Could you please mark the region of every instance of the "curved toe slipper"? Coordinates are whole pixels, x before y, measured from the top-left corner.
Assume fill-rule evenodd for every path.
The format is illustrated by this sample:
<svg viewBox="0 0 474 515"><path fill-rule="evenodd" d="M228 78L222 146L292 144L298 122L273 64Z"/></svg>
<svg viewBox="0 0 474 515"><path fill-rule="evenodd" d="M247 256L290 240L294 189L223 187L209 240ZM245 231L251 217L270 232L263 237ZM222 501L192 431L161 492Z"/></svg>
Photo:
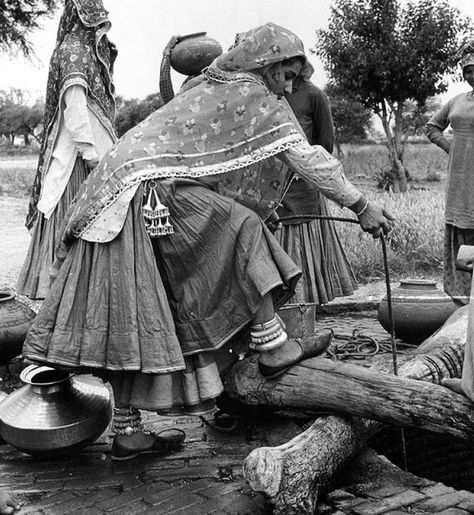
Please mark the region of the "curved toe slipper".
<svg viewBox="0 0 474 515"><path fill-rule="evenodd" d="M316 335L313 335L304 339L297 339L295 340L301 348L301 355L297 358L290 362L280 366L270 366L260 362L258 364L260 374L267 379L273 379L282 375L286 372L293 366L301 361L321 355L328 349L332 341L334 333L330 328Z"/></svg>
<svg viewBox="0 0 474 515"><path fill-rule="evenodd" d="M116 438L114 438L111 451L111 456L113 460L128 460L143 455L148 455L152 454L159 455L164 455L177 450L181 447L186 437L185 432L180 429L173 428L171 429L166 429L157 433L153 433L154 439L152 443L149 447L136 449L126 447L120 444Z"/></svg>

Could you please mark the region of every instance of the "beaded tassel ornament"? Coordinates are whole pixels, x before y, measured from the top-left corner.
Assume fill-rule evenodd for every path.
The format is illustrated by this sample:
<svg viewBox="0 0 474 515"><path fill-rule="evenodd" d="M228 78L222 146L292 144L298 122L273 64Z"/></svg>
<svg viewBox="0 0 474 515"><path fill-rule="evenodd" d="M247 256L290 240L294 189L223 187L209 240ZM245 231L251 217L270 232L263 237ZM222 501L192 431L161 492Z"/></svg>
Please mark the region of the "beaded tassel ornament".
<svg viewBox="0 0 474 515"><path fill-rule="evenodd" d="M169 211L167 207L161 203L156 188L156 181L149 181L148 186L148 193L144 193L147 199L142 211L145 222L146 230L152 238L174 233L174 230L169 221Z"/></svg>

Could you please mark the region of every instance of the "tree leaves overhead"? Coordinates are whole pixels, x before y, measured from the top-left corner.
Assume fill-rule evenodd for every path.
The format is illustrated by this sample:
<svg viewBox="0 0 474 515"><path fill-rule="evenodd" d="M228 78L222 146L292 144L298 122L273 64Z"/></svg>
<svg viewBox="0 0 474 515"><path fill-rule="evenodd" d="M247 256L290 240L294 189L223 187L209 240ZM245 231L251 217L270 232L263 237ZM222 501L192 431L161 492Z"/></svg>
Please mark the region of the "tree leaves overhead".
<svg viewBox="0 0 474 515"><path fill-rule="evenodd" d="M455 55L462 41L473 34L472 20L465 17L446 0L412 0L405 3L400 0L333 0L328 29L319 31L316 52L322 60L332 83L344 94L370 109L380 118L385 134L392 174L394 191L406 191L408 174L403 162L404 147L413 123L407 123L407 112L416 104L414 119L421 120L427 99L447 90L446 78L456 70Z"/></svg>
<svg viewBox="0 0 474 515"><path fill-rule="evenodd" d="M318 45L315 51L322 59L333 82L353 94L368 107L378 110L382 101L399 102L409 99L422 102L428 97L445 91L447 86L444 80L447 74L455 71L454 54L459 46L461 37L471 31L471 21L462 16L459 10L451 6L447 0L414 0L404 5L395 0L335 0L332 5L328 30L318 31Z"/></svg>
<svg viewBox="0 0 474 515"><path fill-rule="evenodd" d="M163 106L163 101L160 93L148 95L145 99L141 100L135 99L127 99L125 100L118 96L116 100L117 106L117 113L115 121L115 126L119 137L142 121L150 114L159 108Z"/></svg>
<svg viewBox="0 0 474 515"><path fill-rule="evenodd" d="M59 4L59 0L0 0L0 50L5 51L20 50L27 56L31 54L32 50L29 40L30 33L40 27L40 21L43 16L51 16L54 12L55 7Z"/></svg>

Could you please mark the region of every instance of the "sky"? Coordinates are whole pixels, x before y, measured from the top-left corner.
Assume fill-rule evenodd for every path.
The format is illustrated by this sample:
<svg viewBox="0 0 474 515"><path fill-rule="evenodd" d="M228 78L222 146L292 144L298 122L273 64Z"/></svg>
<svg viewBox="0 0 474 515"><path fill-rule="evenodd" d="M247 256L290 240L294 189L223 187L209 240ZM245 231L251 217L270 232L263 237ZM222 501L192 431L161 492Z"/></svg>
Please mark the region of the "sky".
<svg viewBox="0 0 474 515"><path fill-rule="evenodd" d="M119 55L116 62L114 79L117 94L129 98L144 98L147 94L158 92L159 70L163 48L173 34L182 35L206 30L208 36L218 40L224 49L230 46L236 33L244 31L270 21L286 27L296 33L303 41L307 50L315 46L315 30L327 27L331 0L117 0L104 0L104 5L110 12L112 28L108 36L117 44ZM36 56L29 60L20 55L10 56L0 53L0 89L20 88L28 92L32 101L45 93L48 62L54 46L59 15L59 11L50 19L44 19L41 30L36 31L31 38ZM316 57L307 52L315 68L314 83L323 87L327 80L322 66ZM450 0L450 3L474 19L474 2L470 0ZM450 95L466 89L466 84L458 83L450 87ZM185 78L173 73L173 82L176 90Z"/></svg>

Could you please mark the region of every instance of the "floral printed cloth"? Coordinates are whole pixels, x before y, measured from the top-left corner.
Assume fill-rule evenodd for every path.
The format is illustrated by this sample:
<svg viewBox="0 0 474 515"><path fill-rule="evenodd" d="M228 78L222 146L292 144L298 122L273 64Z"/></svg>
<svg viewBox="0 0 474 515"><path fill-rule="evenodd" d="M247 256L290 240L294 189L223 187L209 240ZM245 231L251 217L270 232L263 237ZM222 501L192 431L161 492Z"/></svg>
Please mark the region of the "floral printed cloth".
<svg viewBox="0 0 474 515"><path fill-rule="evenodd" d="M45 107L43 137L37 171L33 186L26 223L27 228L32 228L37 216L37 206L40 196L43 179L48 170L58 132L61 101L64 91L70 86L77 84L81 85L87 90L88 104L115 141L114 121L115 115L114 87L111 75L111 71L116 55L115 46L105 37L111 26L101 0L66 0L64 9L59 25L56 47L50 60Z"/></svg>
<svg viewBox="0 0 474 515"><path fill-rule="evenodd" d="M205 77L199 84L180 94L123 136L88 178L76 197L77 201L67 227L68 236L78 237L126 192L141 182L152 179L181 178L198 178L222 174L221 187L231 186L234 191L242 190L241 180L234 180L237 172L248 182L255 165L304 142L305 138L291 110L269 91L260 77L251 71L299 55L305 60L303 46L298 37L287 30L272 24L267 24L253 32L227 54L218 57L205 73ZM242 196L259 199L258 185L265 183L265 188L280 189L285 180L277 177L271 186L273 180L252 181L243 188L252 191L240 192ZM264 193L265 205L275 207Z"/></svg>

